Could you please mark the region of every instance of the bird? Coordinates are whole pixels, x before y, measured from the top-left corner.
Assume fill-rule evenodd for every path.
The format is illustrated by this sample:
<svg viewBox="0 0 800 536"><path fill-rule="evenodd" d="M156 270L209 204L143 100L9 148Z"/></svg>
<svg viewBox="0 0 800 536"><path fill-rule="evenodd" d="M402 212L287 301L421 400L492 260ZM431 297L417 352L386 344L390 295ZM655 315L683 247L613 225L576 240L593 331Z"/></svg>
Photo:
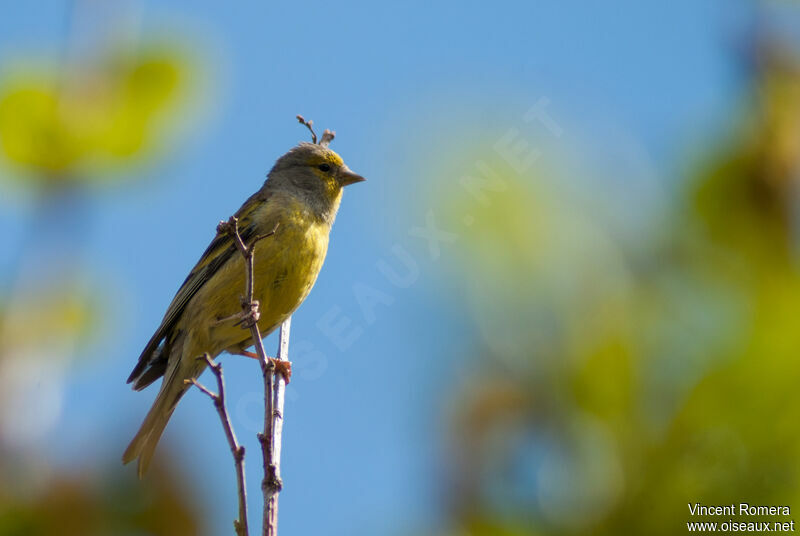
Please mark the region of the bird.
<svg viewBox="0 0 800 536"><path fill-rule="evenodd" d="M341 157L327 146L334 134L327 130L319 144L309 122L313 143L301 142L277 159L261 188L246 200L234 216L242 241L249 247L257 242L254 252L254 299L259 302L260 316L257 323L261 334L265 337L283 323L307 297L319 274L327 252L330 231L339 208L344 187L366 180L349 169ZM138 392L163 376L160 389L151 408L122 458L124 465L138 459L138 477L142 478L149 466L160 438L180 399L207 365L204 354L214 358L223 352L252 356L246 349L252 344L251 332L241 326L241 297L244 291L246 271L244 257L237 249L233 236L219 227L216 235L184 281L169 305L160 324L146 345L127 381Z"/></svg>

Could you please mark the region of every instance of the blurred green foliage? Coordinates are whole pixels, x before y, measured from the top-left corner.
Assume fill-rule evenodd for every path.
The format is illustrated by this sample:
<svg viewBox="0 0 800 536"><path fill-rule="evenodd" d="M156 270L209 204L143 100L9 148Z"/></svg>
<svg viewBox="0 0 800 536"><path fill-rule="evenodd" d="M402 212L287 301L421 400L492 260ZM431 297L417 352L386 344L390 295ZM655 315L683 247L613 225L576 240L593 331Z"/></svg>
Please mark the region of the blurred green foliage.
<svg viewBox="0 0 800 536"><path fill-rule="evenodd" d="M199 516L191 494L181 484L184 480L171 472L169 464L160 467L156 476L148 480L147 485L136 484L130 474L124 477L121 467L104 471L102 475L60 476L51 480L45 489L31 497L22 497L17 490L0 487L0 534L7 536L104 536L111 535L120 536L146 534L169 536L194 536L205 533L198 523Z"/></svg>
<svg viewBox="0 0 800 536"><path fill-rule="evenodd" d="M51 466L43 460L43 446L51 442L62 410L65 380L80 355L86 354L87 345L114 331L108 319L107 297L115 295L95 274L102 271L102 259L86 260L85 249L93 215L88 200L88 184L116 185L125 171L165 149L169 130L182 116L196 86L190 83L193 67L176 43L162 44L143 39L137 43L99 39L114 22L106 18L115 13L98 4L73 5L81 35L91 46L78 55L65 50L60 63L44 66L22 59L15 68L6 67L0 80L0 156L6 164L0 174L1 201L9 203L12 186L30 194L32 201L21 213L24 235L0 281L0 535L193 535L206 533L200 509L184 475L178 475L169 461L144 482L133 481L133 473L116 464L113 468L92 466L90 471ZM87 28L98 34L84 35Z"/></svg>
<svg viewBox="0 0 800 536"><path fill-rule="evenodd" d="M448 493L453 533L475 535L590 534L685 534L690 503L789 505L800 507L800 328L800 269L797 252L797 181L800 176L800 61L788 51L769 47L759 56L751 99L740 114L739 128L709 151L663 214L656 209L636 240L621 239L591 197L566 188L556 166L535 165L531 173L518 173L493 150L474 152L497 176L482 196L443 202L449 230L463 225L465 213L474 218L450 270L465 277L465 300L480 338L479 373L460 390L453 405Z"/></svg>
<svg viewBox="0 0 800 536"><path fill-rule="evenodd" d="M77 66L66 73L55 70L36 72L31 69L7 76L0 87L0 147L9 161L34 173L19 176L29 180L48 181L107 179L114 176L107 172L124 165L129 165L155 147L165 122L186 97L186 87L190 66L175 48L154 45L135 49L121 47L113 48L104 57Z"/></svg>

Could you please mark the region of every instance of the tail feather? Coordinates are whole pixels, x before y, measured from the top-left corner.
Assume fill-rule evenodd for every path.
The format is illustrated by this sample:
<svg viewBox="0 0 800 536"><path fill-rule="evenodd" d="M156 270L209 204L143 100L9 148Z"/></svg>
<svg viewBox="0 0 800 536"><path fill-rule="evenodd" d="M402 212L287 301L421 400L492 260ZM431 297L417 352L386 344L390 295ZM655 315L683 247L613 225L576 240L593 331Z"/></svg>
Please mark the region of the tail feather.
<svg viewBox="0 0 800 536"><path fill-rule="evenodd" d="M127 379L127 383L134 383L133 388L138 391L144 389L156 380L164 375L167 369L169 357L171 354L175 336L174 332L162 336L157 333L142 353L137 364ZM155 336L161 336L162 340L157 340Z"/></svg>
<svg viewBox="0 0 800 536"><path fill-rule="evenodd" d="M187 387L183 382L183 378L177 373L179 367L175 367L165 378L161 388L150 410L144 420L139 430L123 454L122 461L124 465L138 458L138 477L142 478L152 459L155 449L174 410L179 400L186 391Z"/></svg>

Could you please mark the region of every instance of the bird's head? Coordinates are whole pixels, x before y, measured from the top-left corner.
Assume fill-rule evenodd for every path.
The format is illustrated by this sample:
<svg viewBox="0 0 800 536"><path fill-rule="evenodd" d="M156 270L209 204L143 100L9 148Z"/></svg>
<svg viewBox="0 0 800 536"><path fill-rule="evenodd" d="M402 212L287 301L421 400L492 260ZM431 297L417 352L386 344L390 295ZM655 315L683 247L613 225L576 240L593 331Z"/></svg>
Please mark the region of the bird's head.
<svg viewBox="0 0 800 536"><path fill-rule="evenodd" d="M267 184L271 187L288 191L304 200L319 213L335 213L340 201L343 187L352 184L364 181L363 177L351 171L338 154L324 145L304 142L299 144L278 159L268 176Z"/></svg>
<svg viewBox="0 0 800 536"><path fill-rule="evenodd" d="M331 189L343 187L358 182L365 181L363 177L350 170L339 155L327 147L317 144L302 142L278 159L270 174L278 172L290 176L298 185L313 189L321 182Z"/></svg>

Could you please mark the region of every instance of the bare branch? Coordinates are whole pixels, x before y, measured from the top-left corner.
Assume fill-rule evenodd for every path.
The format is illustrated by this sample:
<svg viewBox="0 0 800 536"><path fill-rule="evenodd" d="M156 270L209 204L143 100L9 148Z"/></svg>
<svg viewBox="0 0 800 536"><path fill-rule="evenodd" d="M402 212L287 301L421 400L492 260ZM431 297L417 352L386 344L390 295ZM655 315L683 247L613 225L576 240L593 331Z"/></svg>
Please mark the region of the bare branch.
<svg viewBox="0 0 800 536"><path fill-rule="evenodd" d="M255 239L248 248L242 239L238 227L238 220L232 216L227 222L221 222L218 227L218 231L230 234L244 259L246 270L245 295L242 300L241 324L250 329L254 345L261 367L264 384L265 410L264 431L258 435L262 450L264 477L262 483L262 489L264 497L262 535L277 536L278 495L282 488L282 482L280 478L280 454L282 434L282 418L284 402L284 389L286 377L290 372L290 364L288 360L288 319L281 328L281 343L278 360L274 360L267 357L257 322L259 317L259 303L254 298L254 253L256 242L275 234L277 225L272 231ZM311 124L298 115L298 120L307 126L316 140ZM276 361L286 364L280 367L280 374L276 374ZM286 339L284 343L284 330Z"/></svg>
<svg viewBox="0 0 800 536"><path fill-rule="evenodd" d="M321 146L327 147L330 143L335 137L335 132L328 129L326 129L323 133L320 143Z"/></svg>
<svg viewBox="0 0 800 536"><path fill-rule="evenodd" d="M315 132L313 129L313 120L306 121L299 113L296 117L300 123L304 125L308 128L311 133L312 137L312 143L315 144L317 143L317 137Z"/></svg>
<svg viewBox="0 0 800 536"><path fill-rule="evenodd" d="M325 129L318 144L324 147L328 147L330 143L335 137L335 132L328 129ZM317 136L313 128L313 120L305 120L302 115L297 115L296 117L300 123L304 125L308 128L311 133L312 137L312 143L317 144Z"/></svg>
<svg viewBox="0 0 800 536"><path fill-rule="evenodd" d="M195 386L201 391L212 399L216 403L219 397L219 395L210 390L194 378L184 379L184 384L190 384Z"/></svg>
<svg viewBox="0 0 800 536"><path fill-rule="evenodd" d="M269 527L274 527L274 531L266 534L273 536L277 535L278 494L282 488L281 469L280 471L283 420L286 378L283 374L276 374L271 419L272 438L270 451L272 456L269 467L270 495L269 502L270 506L267 513L269 517ZM289 343L291 323L291 316L283 322L280 329L278 354L276 360L280 364L289 363Z"/></svg>
<svg viewBox="0 0 800 536"><path fill-rule="evenodd" d="M247 507L244 462L245 448L238 444L225 403L225 392L222 365L214 362L207 352L198 359L205 359L209 367L216 378L218 389L216 394L193 378L185 380L185 383L193 385L212 399L214 406L218 413L230 448L234 459L236 474L239 505L239 517L234 522L234 526L237 536L249 536L247 517Z"/></svg>

